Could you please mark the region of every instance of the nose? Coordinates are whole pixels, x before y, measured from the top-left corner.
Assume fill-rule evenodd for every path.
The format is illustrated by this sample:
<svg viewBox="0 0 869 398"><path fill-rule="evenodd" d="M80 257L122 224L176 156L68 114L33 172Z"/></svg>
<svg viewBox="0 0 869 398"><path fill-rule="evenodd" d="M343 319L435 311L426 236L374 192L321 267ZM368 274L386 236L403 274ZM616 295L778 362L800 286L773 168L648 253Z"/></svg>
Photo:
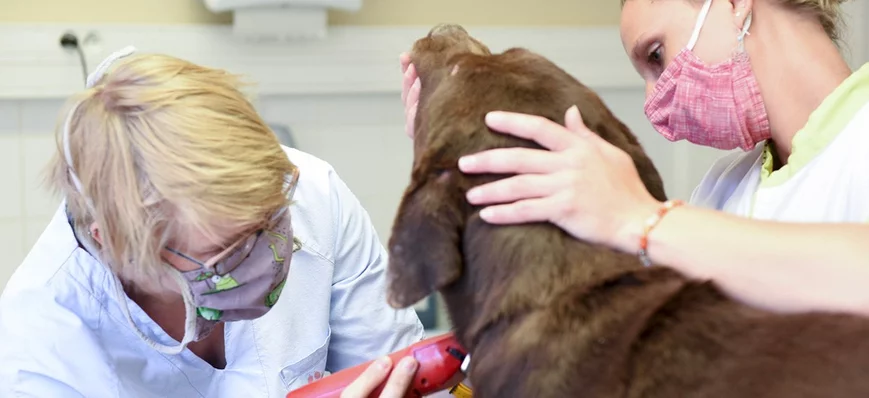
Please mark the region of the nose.
<svg viewBox="0 0 869 398"><path fill-rule="evenodd" d="M657 82L656 80L648 79L645 83L645 96L647 100L653 93Z"/></svg>
<svg viewBox="0 0 869 398"><path fill-rule="evenodd" d="M430 36L467 36L468 34L466 30L462 26L455 24L439 24L433 28L430 32Z"/></svg>

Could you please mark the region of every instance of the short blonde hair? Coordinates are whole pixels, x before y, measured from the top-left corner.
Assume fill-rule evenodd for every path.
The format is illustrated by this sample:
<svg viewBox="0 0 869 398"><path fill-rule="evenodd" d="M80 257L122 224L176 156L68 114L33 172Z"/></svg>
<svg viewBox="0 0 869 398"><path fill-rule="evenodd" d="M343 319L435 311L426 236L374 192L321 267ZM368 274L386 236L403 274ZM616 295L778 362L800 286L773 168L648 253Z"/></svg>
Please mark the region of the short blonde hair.
<svg viewBox="0 0 869 398"><path fill-rule="evenodd" d="M201 66L170 56L149 54L125 57L91 88L73 97L62 113L58 129L58 149L49 166L49 182L55 190L67 200L68 208L82 238L86 238L87 227L95 221L99 227L101 256L121 279L146 292L158 294L178 289L168 279L170 269L160 256L167 242L194 228L209 237L219 237L227 229L252 230L261 226L276 210L289 205L285 180L295 169L277 139L242 92L240 79L224 71ZM70 169L63 155L63 121L77 103L70 121L68 141L73 169L82 184L83 192L79 193L69 176Z"/></svg>

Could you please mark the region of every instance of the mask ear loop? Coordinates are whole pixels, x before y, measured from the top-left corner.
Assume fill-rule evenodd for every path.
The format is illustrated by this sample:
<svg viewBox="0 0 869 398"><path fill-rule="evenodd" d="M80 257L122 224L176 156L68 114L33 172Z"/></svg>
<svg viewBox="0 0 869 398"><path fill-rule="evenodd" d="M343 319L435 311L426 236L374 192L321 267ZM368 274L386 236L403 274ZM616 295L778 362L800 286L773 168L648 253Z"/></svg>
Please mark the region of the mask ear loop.
<svg viewBox="0 0 869 398"><path fill-rule="evenodd" d="M744 40L745 36L750 35L749 31L748 31L752 21L752 14L753 13L749 12L744 23L743 27L737 37L738 43L738 48L739 52L744 52Z"/></svg>
<svg viewBox="0 0 869 398"><path fill-rule="evenodd" d="M116 297L121 306L123 314L137 336L152 348L164 354L171 355L176 355L182 352L186 347L195 337L196 318L197 316L193 298L188 286L182 275L177 271L172 272L173 277L179 285L185 306L185 331L181 341L178 345L172 346L162 344L155 341L144 334L136 325L133 319L127 303L126 295L119 279L115 276Z"/></svg>
<svg viewBox="0 0 869 398"><path fill-rule="evenodd" d="M695 26L690 39L686 47L689 50L693 50L699 37L701 30L712 4L712 0L706 0L695 23Z"/></svg>
<svg viewBox="0 0 869 398"><path fill-rule="evenodd" d="M136 334L147 344L159 352L170 355L175 355L183 351L186 347L195 337L196 311L192 294L189 287L180 272L175 271L171 274L179 285L185 306L185 334L178 346L169 346L158 343L147 336L137 327L133 319L127 303L127 298L120 280L116 275L114 276L115 296L120 305L126 319ZM69 142L69 132L71 122L81 102L73 106L66 118L63 126L62 137L64 155L70 178L76 189L84 198L92 213L95 208L91 200L85 194L83 185L75 172ZM135 53L136 47L128 46L113 53L103 60L87 78L86 83L86 88L93 88L104 76L110 67L119 60Z"/></svg>
<svg viewBox="0 0 869 398"><path fill-rule="evenodd" d="M132 46L128 46L111 54L99 64L97 66L93 72L88 77L86 83L86 88L92 88L105 74L109 67L118 60L133 54L136 50L136 48Z"/></svg>
<svg viewBox="0 0 869 398"><path fill-rule="evenodd" d="M74 115L81 103L75 104L68 114L63 125L62 138L65 159L68 167L68 172L73 183L77 190L86 200L93 211L94 207L90 199L86 197L82 184L74 170L71 152L69 145L69 135L70 125ZM120 59L133 54L136 50L134 46L129 46L113 53L101 62L92 73L88 75L86 83L86 88L91 88L103 77L110 66L115 62Z"/></svg>
<svg viewBox="0 0 869 398"><path fill-rule="evenodd" d="M291 176L285 177L284 187L287 191L286 197L287 197L289 201L292 201L297 187L300 175L299 169L295 168ZM289 207L283 207L278 211L271 217L271 221L275 221L281 217L287 212L289 211Z"/></svg>

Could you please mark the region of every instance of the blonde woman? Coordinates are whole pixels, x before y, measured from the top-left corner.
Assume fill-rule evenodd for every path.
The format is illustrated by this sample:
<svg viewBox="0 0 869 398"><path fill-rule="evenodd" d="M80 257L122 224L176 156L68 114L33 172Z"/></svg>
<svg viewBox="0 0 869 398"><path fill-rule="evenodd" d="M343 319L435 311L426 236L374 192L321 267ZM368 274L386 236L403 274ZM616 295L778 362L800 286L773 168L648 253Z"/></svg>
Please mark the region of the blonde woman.
<svg viewBox="0 0 869 398"><path fill-rule="evenodd" d="M100 64L83 92L73 99L59 128L59 149L50 166L50 181L65 199L38 242L10 280L0 303L0 397L284 397L288 391L333 372L405 347L423 338L423 327L412 310L394 311L384 299L385 254L367 214L330 165L308 154L282 146L240 91L236 76L164 55L135 55L127 48Z"/></svg>

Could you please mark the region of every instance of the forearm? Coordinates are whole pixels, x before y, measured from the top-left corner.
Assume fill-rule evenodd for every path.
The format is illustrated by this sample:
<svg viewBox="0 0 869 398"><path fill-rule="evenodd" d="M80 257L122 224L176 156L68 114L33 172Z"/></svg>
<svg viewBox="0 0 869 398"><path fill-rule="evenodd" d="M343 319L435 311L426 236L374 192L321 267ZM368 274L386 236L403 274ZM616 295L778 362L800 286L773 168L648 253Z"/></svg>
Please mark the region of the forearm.
<svg viewBox="0 0 869 398"><path fill-rule="evenodd" d="M751 305L777 311L844 311L869 316L869 226L858 224L798 224L750 220L715 211L686 206L670 211L649 235L648 251L654 263L669 265L692 277L712 279L734 298Z"/></svg>

